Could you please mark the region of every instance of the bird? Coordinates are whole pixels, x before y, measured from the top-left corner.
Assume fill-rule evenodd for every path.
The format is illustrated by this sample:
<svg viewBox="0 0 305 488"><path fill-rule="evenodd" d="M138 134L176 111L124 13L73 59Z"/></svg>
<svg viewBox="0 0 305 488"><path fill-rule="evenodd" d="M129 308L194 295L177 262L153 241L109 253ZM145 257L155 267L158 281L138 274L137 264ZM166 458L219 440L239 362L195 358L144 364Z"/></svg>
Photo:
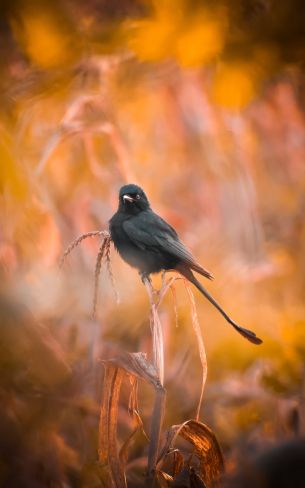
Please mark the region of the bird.
<svg viewBox="0 0 305 488"><path fill-rule="evenodd" d="M145 193L141 187L135 184L128 184L121 187L119 194L119 203L117 212L113 215L109 222L109 232L115 248L124 261L138 270L143 283L146 279L150 280L150 275L161 272L176 271L195 286L208 301L216 308L229 324L246 339L256 345L261 344L262 340L253 332L241 326L234 322L196 277L193 272L197 273L208 279L213 279L213 275L198 263L191 253L181 241L175 229L151 209L150 203Z"/></svg>

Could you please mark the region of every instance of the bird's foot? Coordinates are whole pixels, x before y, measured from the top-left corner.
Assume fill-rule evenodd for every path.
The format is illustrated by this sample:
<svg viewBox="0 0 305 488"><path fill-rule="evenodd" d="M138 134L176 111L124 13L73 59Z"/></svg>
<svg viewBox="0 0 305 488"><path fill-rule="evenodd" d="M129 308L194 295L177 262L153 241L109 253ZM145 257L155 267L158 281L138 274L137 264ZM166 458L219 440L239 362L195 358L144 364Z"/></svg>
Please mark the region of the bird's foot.
<svg viewBox="0 0 305 488"><path fill-rule="evenodd" d="M150 284L151 286L151 280L149 274L148 274L144 272L139 271L139 274L142 282L144 285L147 280Z"/></svg>
<svg viewBox="0 0 305 488"><path fill-rule="evenodd" d="M151 278L150 278L149 274L148 274L144 272L139 272L141 279L141 280L144 285L147 283L149 283L149 286L151 290L153 296L159 296L159 291L154 288L152 284Z"/></svg>

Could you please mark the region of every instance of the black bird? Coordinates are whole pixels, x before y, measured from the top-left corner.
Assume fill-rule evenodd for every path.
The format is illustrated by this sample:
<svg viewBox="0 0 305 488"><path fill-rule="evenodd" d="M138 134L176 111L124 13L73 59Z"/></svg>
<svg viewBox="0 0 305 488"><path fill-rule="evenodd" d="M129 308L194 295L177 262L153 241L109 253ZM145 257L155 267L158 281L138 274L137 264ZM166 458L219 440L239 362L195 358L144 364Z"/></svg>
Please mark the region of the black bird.
<svg viewBox="0 0 305 488"><path fill-rule="evenodd" d="M254 344L259 344L263 341L257 337L255 333L236 324L226 313L196 278L192 271L196 272L209 279L214 277L196 261L190 252L179 239L177 232L166 222L152 210L146 195L140 187L134 184L128 184L121 188L119 194L119 205L118 210L111 219L109 223L110 234L115 247L123 259L130 265L138 269L142 279L153 273L157 273L164 270L175 270L196 286L199 291L212 303L229 323L243 336Z"/></svg>

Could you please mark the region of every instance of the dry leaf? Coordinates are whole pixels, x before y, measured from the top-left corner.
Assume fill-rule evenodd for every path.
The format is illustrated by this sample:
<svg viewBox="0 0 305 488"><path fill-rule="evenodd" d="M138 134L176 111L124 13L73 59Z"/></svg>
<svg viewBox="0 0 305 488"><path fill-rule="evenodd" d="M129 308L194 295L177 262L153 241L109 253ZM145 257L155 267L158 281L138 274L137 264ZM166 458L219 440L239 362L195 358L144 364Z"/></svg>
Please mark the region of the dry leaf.
<svg viewBox="0 0 305 488"><path fill-rule="evenodd" d="M212 430L204 424L195 420L190 420L180 425L173 426L167 431L165 441L158 461L158 465L162 462L166 455L174 444L178 435L182 437L193 444L197 458L199 459L200 465L200 473L196 474L201 477L208 488L213 485L214 482L218 480L224 468L223 458L219 444ZM177 478L185 476L180 471L180 473Z"/></svg>
<svg viewBox="0 0 305 488"><path fill-rule="evenodd" d="M126 487L126 480L124 470L127 458L127 452L135 431L128 437L119 455L118 452L116 439L118 406L120 387L125 373L134 377L143 379L152 385L155 390L155 398L152 415L148 459L148 479L153 479L155 472L165 405L165 392L156 373L154 366L147 361L144 353L128 353L117 358L105 362L105 377L103 401L100 418L99 439L99 459L102 464L108 464L110 472L109 482L116 488ZM141 421L138 425L142 425Z"/></svg>
<svg viewBox="0 0 305 488"><path fill-rule="evenodd" d="M117 437L117 426L118 404L120 389L124 373L122 369L114 366L113 364L105 363L105 378L103 400L100 417L99 432L99 449L98 447L99 460L102 465L108 465L109 469L109 487L122 488L127 488L125 473L118 454Z"/></svg>

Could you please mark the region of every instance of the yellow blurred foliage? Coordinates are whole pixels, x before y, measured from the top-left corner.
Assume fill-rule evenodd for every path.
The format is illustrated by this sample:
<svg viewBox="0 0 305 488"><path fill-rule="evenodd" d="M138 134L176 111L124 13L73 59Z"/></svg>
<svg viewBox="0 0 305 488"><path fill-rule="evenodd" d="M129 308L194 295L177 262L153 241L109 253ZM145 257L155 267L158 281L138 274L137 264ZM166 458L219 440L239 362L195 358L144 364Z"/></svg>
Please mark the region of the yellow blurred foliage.
<svg viewBox="0 0 305 488"><path fill-rule="evenodd" d="M302 357L305 352L305 322L301 315L300 316L296 315L285 319L283 316L283 323L281 327L281 332L282 340L285 345L285 348L283 348L283 354L286 360L290 360L294 363L301 352Z"/></svg>
<svg viewBox="0 0 305 488"><path fill-rule="evenodd" d="M179 7L174 11L167 5L162 2L156 10L155 14L151 19L139 21L132 32L132 36L129 42L130 49L133 50L140 60L145 61L156 61L170 57L174 54L175 44L175 40L180 24L181 19Z"/></svg>
<svg viewBox="0 0 305 488"><path fill-rule="evenodd" d="M216 71L212 93L214 101L223 106L229 108L241 108L248 104L255 96L260 79L259 74L252 65L253 64L242 61L241 62L227 63L221 64Z"/></svg>
<svg viewBox="0 0 305 488"><path fill-rule="evenodd" d="M62 24L60 16L54 15L51 11L33 10L24 10L19 21L12 20L12 25L14 33L16 37L26 54L34 64L36 64L42 68L51 68L62 65L69 60L71 53L69 50L69 33L64 31L66 26Z"/></svg>
<svg viewBox="0 0 305 488"><path fill-rule="evenodd" d="M171 2L162 2L156 6L154 15L149 19L139 21L132 32L132 36L129 42L129 46L142 61L157 61L174 57L183 66L194 66L208 63L221 53L224 44L226 27L226 22L225 17L222 12L213 13L207 10L198 12L196 16L194 14L187 19L187 14L184 10L183 2L180 1L173 5Z"/></svg>
<svg viewBox="0 0 305 488"><path fill-rule="evenodd" d="M6 134L0 131L0 162L1 160L0 169L0 192L2 190L11 192L17 199L24 197L26 190L26 184L22 177L21 172L16 163L11 152L11 145L12 143L10 137Z"/></svg>
<svg viewBox="0 0 305 488"><path fill-rule="evenodd" d="M188 27L180 36L177 41L176 51L178 60L182 66L194 66L207 63L213 60L216 56L220 54L223 48L225 39L225 19L221 17L212 17L210 13L204 12L190 23L187 23Z"/></svg>
<svg viewBox="0 0 305 488"><path fill-rule="evenodd" d="M0 118L0 394L4 406L0 421L0 452L8 455L0 463L0 486L108 486L105 466L95 462L105 362L133 350L153 357L149 315L149 300L136 270L129 267L115 250L98 264L102 248L99 238L84 240L59 272L58 260L71 240L87 232L106 229L118 203L118 190L124 183L136 181L145 189L154 210L173 226L199 262L215 273L215 282L205 286L237 323L256 332L265 342L258 348L243 340L196 290L195 298L208 361L208 377L203 402L204 419L221 439L231 470L236 469L238 450L246 457L246 444L251 452L288 435L305 432L298 417L298 398L304 398L305 328L305 225L305 123L302 91L305 74L291 65L285 73L280 70L288 58L287 25L278 31L273 9L270 35L268 11L255 13L253 2L193 2L189 0L154 0L73 2L69 0L19 0L8 3L1 21L1 74L2 100ZM193 330L195 323L182 279L173 286L159 309L164 338L167 399L163 430L194 417L200 394L204 354ZM141 427L136 405L136 383L129 398L128 380L123 382L118 413L117 443L127 451L136 423ZM142 486L144 462L148 450L144 432L140 427L130 443L128 479ZM145 430L150 424L154 391L142 382L139 386L139 406ZM179 445L188 453L188 445L178 442L175 455L159 468L172 474L171 459L179 462ZM96 321L91 319L95 279L99 284ZM156 291L165 283L161 274L151 278ZM112 287L113 278L122 301L117 305ZM297 47L290 31L290 47ZM112 277L106 273L112 263ZM283 34L283 47L277 43Z"/></svg>

